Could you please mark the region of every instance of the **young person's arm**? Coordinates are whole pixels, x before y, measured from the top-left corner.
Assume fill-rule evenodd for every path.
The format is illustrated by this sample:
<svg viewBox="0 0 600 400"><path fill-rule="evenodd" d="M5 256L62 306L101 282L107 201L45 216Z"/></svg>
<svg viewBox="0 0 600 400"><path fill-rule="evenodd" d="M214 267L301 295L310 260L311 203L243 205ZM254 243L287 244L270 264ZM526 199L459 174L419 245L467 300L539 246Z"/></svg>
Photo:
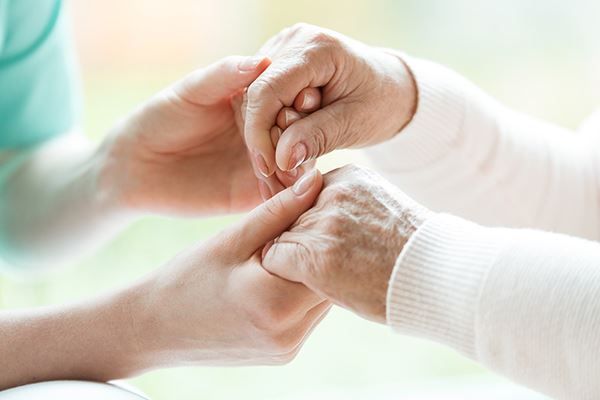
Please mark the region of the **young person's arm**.
<svg viewBox="0 0 600 400"><path fill-rule="evenodd" d="M0 390L29 383L52 380L73 379L101 381L124 378L158 368L187 365L266 365L287 363L297 354L310 332L328 311L330 304L303 286L277 278L261 268L261 252L265 244L276 238L313 204L322 186L322 178L316 170L309 173L292 188L287 189L261 205L238 223L228 228L208 241L190 248L162 267L128 287L83 301L28 310L0 311L0 318Z"/></svg>
<svg viewBox="0 0 600 400"><path fill-rule="evenodd" d="M267 67L269 60L263 57L231 56L194 72L153 97L117 124L99 146L92 145L77 135L65 135L43 142L31 150L24 150L6 163L0 186L0 246L3 256L15 264L45 265L77 256L87 249L95 247L136 216L153 213L181 216L202 216L244 211L262 202L261 193L268 192L270 197L295 181L297 177L278 178L272 177L259 188L239 127L241 122L239 93Z"/></svg>

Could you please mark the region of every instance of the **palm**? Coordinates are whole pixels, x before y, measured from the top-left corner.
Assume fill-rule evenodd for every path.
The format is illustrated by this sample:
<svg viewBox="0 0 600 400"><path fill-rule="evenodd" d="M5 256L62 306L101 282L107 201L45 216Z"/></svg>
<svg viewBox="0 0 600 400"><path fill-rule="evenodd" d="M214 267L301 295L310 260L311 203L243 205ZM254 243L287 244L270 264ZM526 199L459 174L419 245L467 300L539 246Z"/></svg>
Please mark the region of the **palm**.
<svg viewBox="0 0 600 400"><path fill-rule="evenodd" d="M136 206L156 212L184 215L201 215L242 211L252 207L260 202L260 196L245 144L235 121L234 114L228 98L211 105L197 105L184 100L170 92L166 92L151 103L144 113L144 117L139 119L135 158L134 175L140 186L134 192L143 194L138 197Z"/></svg>

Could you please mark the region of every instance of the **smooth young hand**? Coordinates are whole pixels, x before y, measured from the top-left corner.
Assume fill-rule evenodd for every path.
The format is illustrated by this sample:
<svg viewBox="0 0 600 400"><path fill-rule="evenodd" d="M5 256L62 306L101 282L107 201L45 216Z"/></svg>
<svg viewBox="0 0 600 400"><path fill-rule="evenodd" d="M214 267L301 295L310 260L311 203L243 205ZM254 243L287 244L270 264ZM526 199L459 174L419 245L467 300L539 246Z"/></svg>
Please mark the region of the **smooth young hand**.
<svg viewBox="0 0 600 400"><path fill-rule="evenodd" d="M192 247L165 265L129 287L71 305L56 305L37 309L0 312L0 359L9 361L0 375L0 389L41 381L70 379L105 381L136 375L149 370L170 366L213 365L283 364L293 359L312 330L330 309L330 303L301 284L287 281L269 273L261 267L261 256L264 246L288 228L301 214L312 206L322 186L322 176L316 171L307 173L305 178L255 209L240 222L228 228L208 241Z"/></svg>
<svg viewBox="0 0 600 400"><path fill-rule="evenodd" d="M263 247L291 225L306 210L312 206L322 186L322 176L314 169L291 188L285 190L254 210L240 222L203 244L181 254L143 282L133 303L134 324L140 348L147 350L155 365L165 365L193 363L225 365L282 363L291 360L298 351L307 334L324 315L330 304L301 284L286 281L271 274L261 267Z"/></svg>
<svg viewBox="0 0 600 400"><path fill-rule="evenodd" d="M115 197L115 203L132 211L151 212L174 215L211 215L248 210L261 202L261 195L241 132L240 99L242 91L258 77L270 63L269 59L263 56L251 57L231 56L195 72L156 95L116 126L100 149L103 161L99 179L99 184ZM280 191L284 186L274 177L265 182L273 193Z"/></svg>

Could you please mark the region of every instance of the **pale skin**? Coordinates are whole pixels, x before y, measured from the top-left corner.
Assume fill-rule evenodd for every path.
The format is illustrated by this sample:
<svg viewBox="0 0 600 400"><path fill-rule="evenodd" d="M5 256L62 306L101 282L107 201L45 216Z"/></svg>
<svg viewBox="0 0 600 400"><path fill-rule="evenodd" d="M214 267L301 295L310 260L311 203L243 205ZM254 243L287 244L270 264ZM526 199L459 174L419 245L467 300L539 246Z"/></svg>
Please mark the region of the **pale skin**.
<svg viewBox="0 0 600 400"><path fill-rule="evenodd" d="M275 195L263 218L266 222L275 209L287 210L280 197L293 190L283 188L294 183L310 166L312 159L337 147L354 147L387 140L411 119L416 96L405 98L402 88L415 86L405 66L395 55L370 51L367 47L335 34L323 34L300 25L280 37L284 50L273 40L263 50L276 60L273 68L264 54L251 59L232 57L195 73L155 96L116 126L101 146L95 148L69 135L30 153L4 184L2 224L4 244L14 262L37 265L70 257L73 248L83 249L95 247L135 217L152 212L171 215L197 216L246 210ZM113 379L164 366L198 364L280 363L288 360L297 352L304 338L330 307L323 294L371 319L380 320L377 307L313 286L316 294L290 276L285 281L261 269L259 253L270 254L262 246L281 234L315 199L296 208L297 215L280 218L288 225L271 224L259 245L254 242L233 256L230 249L236 228L177 258L161 270L131 287L77 304L1 314L0 329L5 345L0 354L16 361L0 388L47 379ZM264 90L266 81L300 60L293 59L286 43L295 37L296 49L314 50L314 62L334 61L334 68L324 68L319 79L279 77L285 100ZM212 306L199 310L198 293L210 293L215 286L222 289L206 302ZM200 322L178 317L169 321L159 319L174 314L173 309L185 315L202 314ZM247 113L245 141L241 136L239 107ZM374 112L397 112L396 106L405 111L377 121ZM247 106L241 104L241 93L250 84ZM306 175L320 188L320 174L310 173ZM238 336L224 333L251 331L253 326L257 334ZM214 301L215 296L232 290L226 301ZM45 352L43 364L38 358L40 348L57 350ZM257 139L257 126L264 127L265 139ZM378 101L374 94L378 89L389 104ZM350 115L361 123L350 129ZM295 145L301 143L306 149L300 156ZM366 72L362 75L343 73L348 70ZM104 344L120 341L108 351ZM281 312L282 297L289 308ZM165 313L155 314L157 307L165 307ZM237 317L223 318L229 310ZM28 345L30 351L15 351ZM66 145L73 151L65 155Z"/></svg>
<svg viewBox="0 0 600 400"><path fill-rule="evenodd" d="M0 356L5 361L0 379L0 389L41 381L64 379L77 379L103 381L127 377L157 368L188 365L240 365L255 364L272 365L288 363L295 356L310 332L327 313L331 304L302 285L278 278L261 267L261 254L265 244L279 235L305 211L312 206L322 186L322 176L314 169L296 183L255 209L240 222L228 228L208 241L191 247L157 270L128 287L78 303L27 310L6 311L0 314Z"/></svg>
<svg viewBox="0 0 600 400"><path fill-rule="evenodd" d="M27 310L3 311L0 315L0 359L7 360L0 375L0 389L33 382L57 379L107 380L131 376L150 369L179 365L281 364L292 359L313 327L325 314L331 305L302 285L277 278L259 266L263 246L284 231L298 216L312 205L323 183L320 174L313 170L302 178L285 174L259 182L255 177L240 130L242 92L270 62L263 56L249 58L232 56L195 72L149 100L118 124L97 149L74 135L62 137L24 155L14 172L2 183L2 246L13 263L35 266L68 260L99 244L137 216L154 213L182 216L211 215L248 210L274 195L279 194L250 213L242 222L231 227L206 243L194 246L154 273L128 287L78 303ZM282 190L295 182L295 187Z"/></svg>
<svg viewBox="0 0 600 400"><path fill-rule="evenodd" d="M14 172L4 181L0 197L0 244L3 249L3 256L15 264L35 267L68 261L98 246L134 219L144 214L155 213L177 216L203 216L246 211L293 183L301 174L282 174L258 181L255 177L241 130L241 98L243 91L269 64L269 59L263 56L251 57L231 56L206 68L200 69L149 99L115 126L100 145L95 147L77 135L65 135L29 153Z"/></svg>

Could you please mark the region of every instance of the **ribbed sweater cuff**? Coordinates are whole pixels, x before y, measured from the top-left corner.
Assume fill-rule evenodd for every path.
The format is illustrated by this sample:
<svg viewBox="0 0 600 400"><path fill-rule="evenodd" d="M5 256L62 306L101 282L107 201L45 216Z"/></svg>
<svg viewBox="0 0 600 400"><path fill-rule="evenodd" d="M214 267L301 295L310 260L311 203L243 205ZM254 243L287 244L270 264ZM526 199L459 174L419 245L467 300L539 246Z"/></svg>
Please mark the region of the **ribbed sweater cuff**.
<svg viewBox="0 0 600 400"><path fill-rule="evenodd" d="M387 322L396 332L427 338L450 346L475 359L475 323L477 316L477 307L482 287L487 273L493 264L502 242L497 236L494 229L485 228L453 216L438 213L428 219L413 235L399 256L390 279L387 297Z"/></svg>
<svg viewBox="0 0 600 400"><path fill-rule="evenodd" d="M415 114L409 124L399 133L390 140L367 149L367 154L371 155L375 163L382 168L389 171L408 171L426 166L440 158L459 142L465 113L465 95L464 91L465 84L460 76L454 72L440 65L395 52L391 50L387 50L403 60L413 75L416 83L418 100ZM390 152L390 146L395 150Z"/></svg>

